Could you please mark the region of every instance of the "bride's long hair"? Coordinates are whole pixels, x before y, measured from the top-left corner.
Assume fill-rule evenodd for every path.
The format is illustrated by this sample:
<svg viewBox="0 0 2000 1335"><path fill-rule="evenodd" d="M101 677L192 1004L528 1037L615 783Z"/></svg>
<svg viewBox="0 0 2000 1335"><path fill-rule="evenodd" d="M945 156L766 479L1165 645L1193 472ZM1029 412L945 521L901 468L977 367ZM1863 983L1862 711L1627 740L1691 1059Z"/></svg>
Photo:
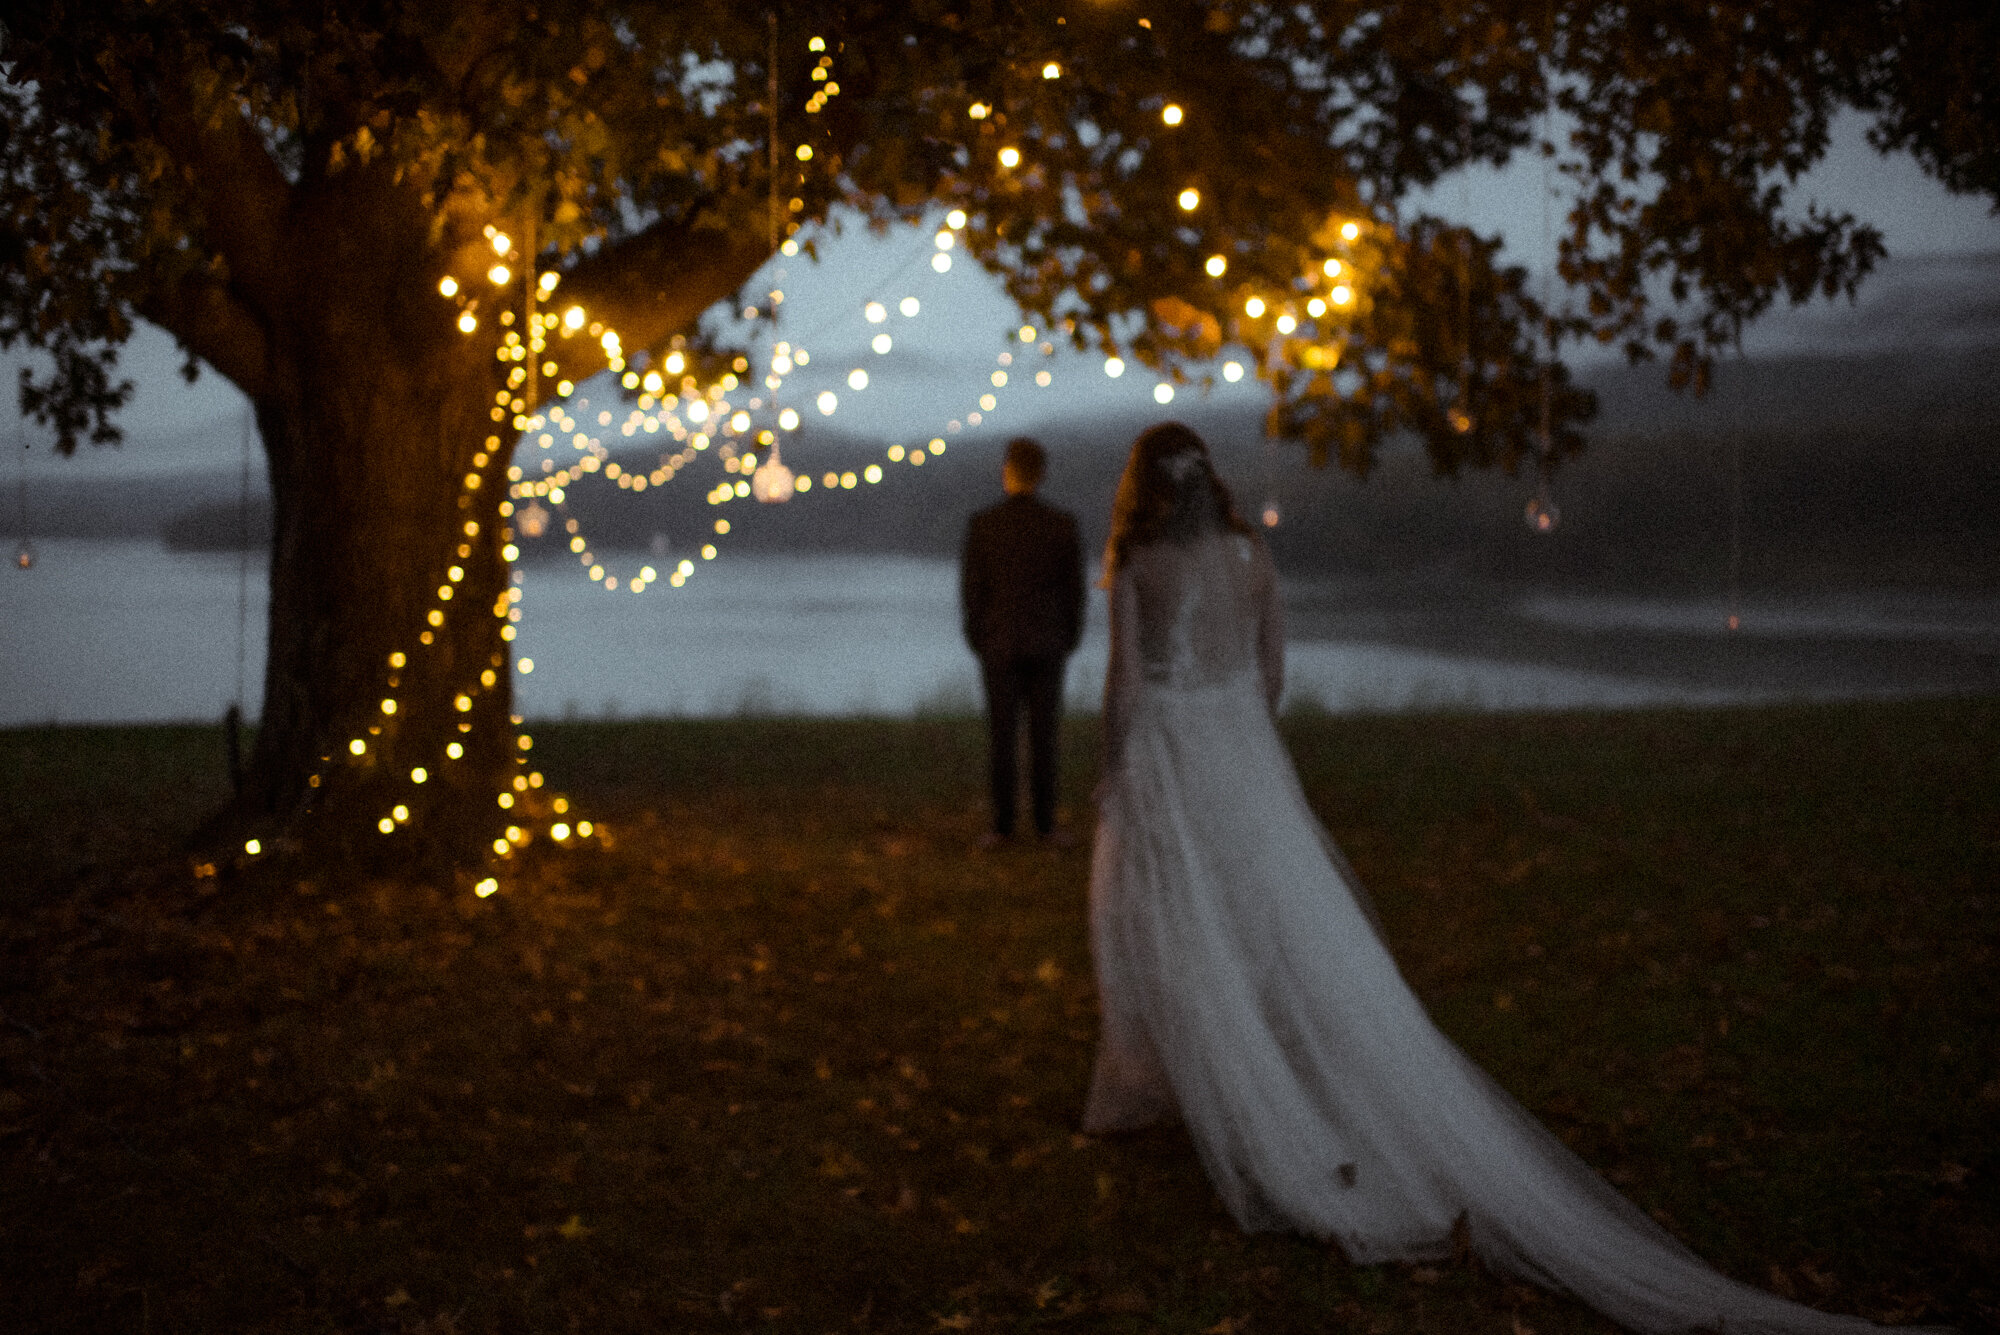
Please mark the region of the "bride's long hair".
<svg viewBox="0 0 2000 1335"><path fill-rule="evenodd" d="M1104 554L1102 586L1108 588L1133 549L1155 541L1187 541L1205 532L1224 529L1254 538L1255 532L1237 510L1230 492L1216 473L1205 442L1192 429L1178 422L1165 422L1147 429L1134 442L1113 502L1110 534Z"/></svg>

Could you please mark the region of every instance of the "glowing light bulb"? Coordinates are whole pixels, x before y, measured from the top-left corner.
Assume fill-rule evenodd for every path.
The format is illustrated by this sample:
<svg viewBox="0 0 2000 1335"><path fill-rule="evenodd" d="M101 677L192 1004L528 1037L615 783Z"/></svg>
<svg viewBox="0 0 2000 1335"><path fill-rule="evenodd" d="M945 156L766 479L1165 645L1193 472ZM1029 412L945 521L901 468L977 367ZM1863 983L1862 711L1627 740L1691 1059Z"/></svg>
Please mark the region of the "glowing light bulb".
<svg viewBox="0 0 2000 1335"><path fill-rule="evenodd" d="M1042 68L1042 77L1046 80L1055 80L1060 78L1062 71L1060 64L1052 61L1045 64Z"/></svg>
<svg viewBox="0 0 2000 1335"><path fill-rule="evenodd" d="M668 374L677 375L681 374L686 366L686 360L682 353L676 351L671 353L664 359L664 369Z"/></svg>
<svg viewBox="0 0 2000 1335"><path fill-rule="evenodd" d="M463 757L464 753L464 748L461 743L455 741L448 744L446 748L446 754L451 759L459 759Z"/></svg>
<svg viewBox="0 0 2000 1335"><path fill-rule="evenodd" d="M977 120L985 119L992 113L989 105L982 102L973 102L968 109L968 117Z"/></svg>
<svg viewBox="0 0 2000 1335"><path fill-rule="evenodd" d="M878 355L885 355L890 352L893 346L893 339L888 333L876 334L871 341L871 348Z"/></svg>
<svg viewBox="0 0 2000 1335"><path fill-rule="evenodd" d="M1009 146L1001 149L998 155L998 161L1002 167L1010 170L1018 166L1020 159L1020 154L1017 148Z"/></svg>
<svg viewBox="0 0 2000 1335"><path fill-rule="evenodd" d="M881 467L876 464L869 464L863 471L863 476L866 481L871 484L879 483L884 475Z"/></svg>
<svg viewBox="0 0 2000 1335"><path fill-rule="evenodd" d="M1261 317L1265 312L1267 306L1261 298L1253 296L1247 299L1244 307L1246 315L1252 318Z"/></svg>
<svg viewBox="0 0 2000 1335"><path fill-rule="evenodd" d="M511 272L506 265L496 264L488 271L487 276L492 283L497 286L503 286L508 283L511 277Z"/></svg>
<svg viewBox="0 0 2000 1335"><path fill-rule="evenodd" d="M393 819L389 817L383 817L378 822L378 831L385 835L392 833L396 827Z"/></svg>
<svg viewBox="0 0 2000 1335"><path fill-rule="evenodd" d="M825 40L819 36L814 36L809 40L808 47L809 51L817 53L825 51L826 47Z"/></svg>
<svg viewBox="0 0 2000 1335"><path fill-rule="evenodd" d="M1031 343L1035 340L1036 333L1034 327L1030 325L1024 325L1017 331L1017 336L1022 343Z"/></svg>
<svg viewBox="0 0 2000 1335"><path fill-rule="evenodd" d="M795 152L796 158L802 162L810 161L814 155L814 151L810 145L802 143L797 146Z"/></svg>
<svg viewBox="0 0 2000 1335"><path fill-rule="evenodd" d="M409 808L403 804L397 804L390 813L396 822L401 823L408 821L410 814Z"/></svg>
<svg viewBox="0 0 2000 1335"><path fill-rule="evenodd" d="M888 317L888 313L886 308L882 303L871 301L864 308L864 318L871 323L883 323Z"/></svg>
<svg viewBox="0 0 2000 1335"><path fill-rule="evenodd" d="M945 221L947 227L955 230L964 228L968 222L967 214L961 209L953 209L947 215Z"/></svg>
<svg viewBox="0 0 2000 1335"><path fill-rule="evenodd" d="M428 777L428 773L426 769L422 767L416 767L411 770L410 776L411 782L415 784L421 784L427 781Z"/></svg>
<svg viewBox="0 0 2000 1335"><path fill-rule="evenodd" d="M534 659L527 657L519 659L518 670L523 675L531 674L534 670Z"/></svg>
<svg viewBox="0 0 2000 1335"><path fill-rule="evenodd" d="M556 270L546 270L539 276L537 286L545 296L558 285L561 275Z"/></svg>
<svg viewBox="0 0 2000 1335"><path fill-rule="evenodd" d="M489 897L498 891L499 884L496 878L488 877L476 883L474 887L474 894L481 898Z"/></svg>
<svg viewBox="0 0 2000 1335"><path fill-rule="evenodd" d="M942 274L948 272L953 264L950 255L943 252L938 252L932 257L931 266L935 272Z"/></svg>
<svg viewBox="0 0 2000 1335"><path fill-rule="evenodd" d="M352 755L359 756L363 755L368 747L365 739L355 738L350 741L348 749Z"/></svg>
<svg viewBox="0 0 2000 1335"><path fill-rule="evenodd" d="M1315 318L1321 317L1326 313L1327 307L1325 302L1319 298L1315 297L1308 301L1307 308L1309 315Z"/></svg>
<svg viewBox="0 0 2000 1335"><path fill-rule="evenodd" d="M796 410L788 407L781 411L778 418L779 426L786 431L794 430L798 427L800 419Z"/></svg>
<svg viewBox="0 0 2000 1335"><path fill-rule="evenodd" d="M849 388L858 392L866 389L869 382L868 373L863 369L855 368L846 379Z"/></svg>
<svg viewBox="0 0 2000 1335"><path fill-rule="evenodd" d="M1345 284L1338 284L1329 293L1332 303L1336 306L1346 306L1352 302L1354 295L1353 289Z"/></svg>
<svg viewBox="0 0 2000 1335"><path fill-rule="evenodd" d="M1264 525L1268 528L1275 528L1279 524L1281 517L1279 507L1275 501L1270 501L1263 507L1261 518Z"/></svg>
<svg viewBox="0 0 2000 1335"><path fill-rule="evenodd" d="M466 311L461 314L457 322L457 327L462 333L469 334L475 331L478 325L477 319L472 312Z"/></svg>
<svg viewBox="0 0 2000 1335"><path fill-rule="evenodd" d="M832 415L837 409L839 402L837 395L832 391L828 390L820 393L816 400L816 406L823 415Z"/></svg>
<svg viewBox="0 0 2000 1335"><path fill-rule="evenodd" d="M1294 317L1288 313L1280 315L1275 323L1279 334L1288 335L1296 329L1297 323Z"/></svg>
<svg viewBox="0 0 2000 1335"><path fill-rule="evenodd" d="M459 291L459 284L454 277L447 275L440 280L438 287L441 295L448 298L454 296Z"/></svg>
<svg viewBox="0 0 2000 1335"><path fill-rule="evenodd" d="M1210 256L1204 266L1207 273L1212 277L1219 277L1223 275L1228 267L1226 257L1220 254Z"/></svg>
<svg viewBox="0 0 2000 1335"><path fill-rule="evenodd" d="M1338 277L1341 273L1344 266L1338 258L1328 258L1322 266L1324 274L1330 278Z"/></svg>
<svg viewBox="0 0 2000 1335"><path fill-rule="evenodd" d="M1192 187L1187 187L1177 197L1178 206L1184 211L1191 212L1198 208L1201 198L1199 191Z"/></svg>
<svg viewBox="0 0 2000 1335"><path fill-rule="evenodd" d="M650 393L656 394L660 393L664 385L663 377L656 371L648 371L642 378L641 383L645 390Z"/></svg>
<svg viewBox="0 0 2000 1335"><path fill-rule="evenodd" d="M551 826L550 836L559 842L565 840L570 836L571 830L569 825L565 822L558 822Z"/></svg>
<svg viewBox="0 0 2000 1335"><path fill-rule="evenodd" d="M579 306L572 306L564 312L562 321L564 328L573 331L582 327L586 317L583 308Z"/></svg>
<svg viewBox="0 0 2000 1335"><path fill-rule="evenodd" d="M955 235L949 230L940 230L935 234L934 243L938 250L949 250L955 245Z"/></svg>
<svg viewBox="0 0 2000 1335"><path fill-rule="evenodd" d="M1107 377L1115 379L1123 375L1125 368L1125 364L1121 358L1114 356L1110 356L1105 359L1104 366L1104 371Z"/></svg>
<svg viewBox="0 0 2000 1335"><path fill-rule="evenodd" d="M1525 519L1528 526L1533 532L1546 534L1555 530L1560 520L1559 508L1546 493L1539 493L1528 501L1525 510Z"/></svg>
<svg viewBox="0 0 2000 1335"><path fill-rule="evenodd" d="M1244 368L1239 362L1232 360L1225 363L1223 369L1223 377L1227 382L1235 383L1241 380L1244 374Z"/></svg>
<svg viewBox="0 0 2000 1335"><path fill-rule="evenodd" d="M1341 226L1340 234L1343 239L1351 242L1357 239L1361 230L1358 223L1350 221Z"/></svg>
<svg viewBox="0 0 2000 1335"><path fill-rule="evenodd" d="M1156 403L1163 405L1170 403L1176 394L1173 386L1164 382L1155 385L1153 393Z"/></svg>
<svg viewBox="0 0 2000 1335"><path fill-rule="evenodd" d="M1177 126L1181 124L1184 118L1184 110L1177 104L1169 103L1162 110L1162 121L1169 126Z"/></svg>
<svg viewBox="0 0 2000 1335"><path fill-rule="evenodd" d="M496 255L505 256L511 248L512 244L508 235L503 232L495 231L491 236L490 241Z"/></svg>
<svg viewBox="0 0 2000 1335"><path fill-rule="evenodd" d="M380 705L381 712L385 715L394 715L397 711L397 702L392 698L385 698Z"/></svg>
<svg viewBox="0 0 2000 1335"><path fill-rule="evenodd" d="M254 838L246 840L244 847L246 854L254 856L258 855L261 851L261 842Z"/></svg>
<svg viewBox="0 0 2000 1335"><path fill-rule="evenodd" d="M915 296L907 296L899 302L899 311L905 318L913 318L920 313L920 301Z"/></svg>

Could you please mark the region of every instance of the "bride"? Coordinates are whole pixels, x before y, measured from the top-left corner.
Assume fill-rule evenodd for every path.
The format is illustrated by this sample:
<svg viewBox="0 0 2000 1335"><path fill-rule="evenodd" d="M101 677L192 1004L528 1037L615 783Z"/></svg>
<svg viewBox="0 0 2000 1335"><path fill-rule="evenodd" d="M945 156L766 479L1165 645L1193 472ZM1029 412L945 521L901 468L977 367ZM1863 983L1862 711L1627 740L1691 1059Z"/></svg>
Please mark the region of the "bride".
<svg viewBox="0 0 2000 1335"><path fill-rule="evenodd" d="M1104 570L1111 601L1111 651L1104 706L1106 760L1090 887L1092 947L1102 1006L1102 1031L1083 1126L1093 1133L1132 1130L1179 1115L1227 1209L1244 1229L1287 1229L1333 1240L1357 1264L1448 1256L1456 1226L1491 1270L1572 1294L1632 1331L1824 1332L1876 1329L1862 1319L1824 1314L1733 1281L1712 1269L1611 1188L1439 1032L1400 974L1341 855L1310 811L1272 719L1282 686L1282 627L1272 562L1213 471L1204 442L1185 425L1163 423L1137 439L1117 492Z"/></svg>

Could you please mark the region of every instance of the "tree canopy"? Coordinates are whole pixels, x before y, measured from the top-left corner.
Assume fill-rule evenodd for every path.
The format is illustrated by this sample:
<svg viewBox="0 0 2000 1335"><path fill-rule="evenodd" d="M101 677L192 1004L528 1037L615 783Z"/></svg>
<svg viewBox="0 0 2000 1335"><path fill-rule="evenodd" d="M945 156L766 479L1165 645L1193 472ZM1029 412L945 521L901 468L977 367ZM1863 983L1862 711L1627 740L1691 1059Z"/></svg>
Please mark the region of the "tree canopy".
<svg viewBox="0 0 2000 1335"><path fill-rule="evenodd" d="M1361 467L1387 431L1418 431L1440 465L1513 461L1530 448L1551 341L1590 338L1669 358L1676 381L1702 383L1707 360L1775 299L1851 292L1882 251L1866 221L1791 208L1786 188L1824 152L1831 115L1845 104L1872 112L1879 144L1907 147L1951 189L2000 194L1992 86L2000 48L1991 7L1926 3L1470 4L1022 3L775 4L768 16L722 3L338 4L115 0L44 5L6 20L0 177L0 339L47 349L54 373L23 381L24 409L54 426L64 445L116 435L115 347L143 315L254 396L270 370L269 331L284 323L299 219L374 188L404 195L422 268L434 279L494 221L532 224L538 263L638 349L658 349L769 257L774 169L785 236L842 203L884 223L944 202L971 214L970 245L1028 313L1172 371L1240 341L1275 389L1274 428ZM1536 151L1551 124L1565 189L1560 300L1545 311L1519 271L1496 268L1497 240L1398 209L1409 193L1462 166ZM1271 326L1284 305L1326 295L1324 260L1342 255L1357 274L1351 303L1280 337ZM1565 429L1590 411L1557 372L1556 419Z"/></svg>

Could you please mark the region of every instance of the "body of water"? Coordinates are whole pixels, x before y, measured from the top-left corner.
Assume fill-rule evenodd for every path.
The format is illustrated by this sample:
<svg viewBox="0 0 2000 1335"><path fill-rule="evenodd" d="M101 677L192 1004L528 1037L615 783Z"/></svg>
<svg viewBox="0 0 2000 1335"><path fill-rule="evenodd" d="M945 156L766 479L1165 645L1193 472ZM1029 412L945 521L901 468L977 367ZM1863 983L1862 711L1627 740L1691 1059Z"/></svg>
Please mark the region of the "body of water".
<svg viewBox="0 0 2000 1335"><path fill-rule="evenodd" d="M931 558L831 554L726 556L701 568L685 588L606 592L564 564L527 568L518 656L534 666L517 680L520 709L530 718L736 715L742 713L908 716L919 712L968 713L978 709L977 668L959 637L954 565ZM152 542L43 541L33 569L0 571L0 724L215 720L235 698L241 661L245 712L255 718L261 693L265 602L263 556L252 557L240 639L238 557L169 551ZM1288 646L1289 702L1338 712L1425 709L1545 709L1729 703L1773 696L1753 682L1597 670L1515 654L1440 652L1434 633L1425 643L1298 638ZM1899 638L1919 657L1928 638L1944 637L1958 649L2000 648L2000 607L1931 601L1915 614L1886 615L1878 602L1763 608L1745 626L1812 642L1841 635ZM1588 637L1673 630L1711 634L1719 616L1705 604L1533 594L1514 605L1524 624L1567 626ZM1069 667L1068 696L1073 709L1096 709L1107 652L1103 596L1094 592L1085 642ZM1822 689L1786 689L1785 695L1881 694L1829 683ZM1910 692L1939 689L1917 674ZM1294 598L1325 593L1299 585Z"/></svg>

